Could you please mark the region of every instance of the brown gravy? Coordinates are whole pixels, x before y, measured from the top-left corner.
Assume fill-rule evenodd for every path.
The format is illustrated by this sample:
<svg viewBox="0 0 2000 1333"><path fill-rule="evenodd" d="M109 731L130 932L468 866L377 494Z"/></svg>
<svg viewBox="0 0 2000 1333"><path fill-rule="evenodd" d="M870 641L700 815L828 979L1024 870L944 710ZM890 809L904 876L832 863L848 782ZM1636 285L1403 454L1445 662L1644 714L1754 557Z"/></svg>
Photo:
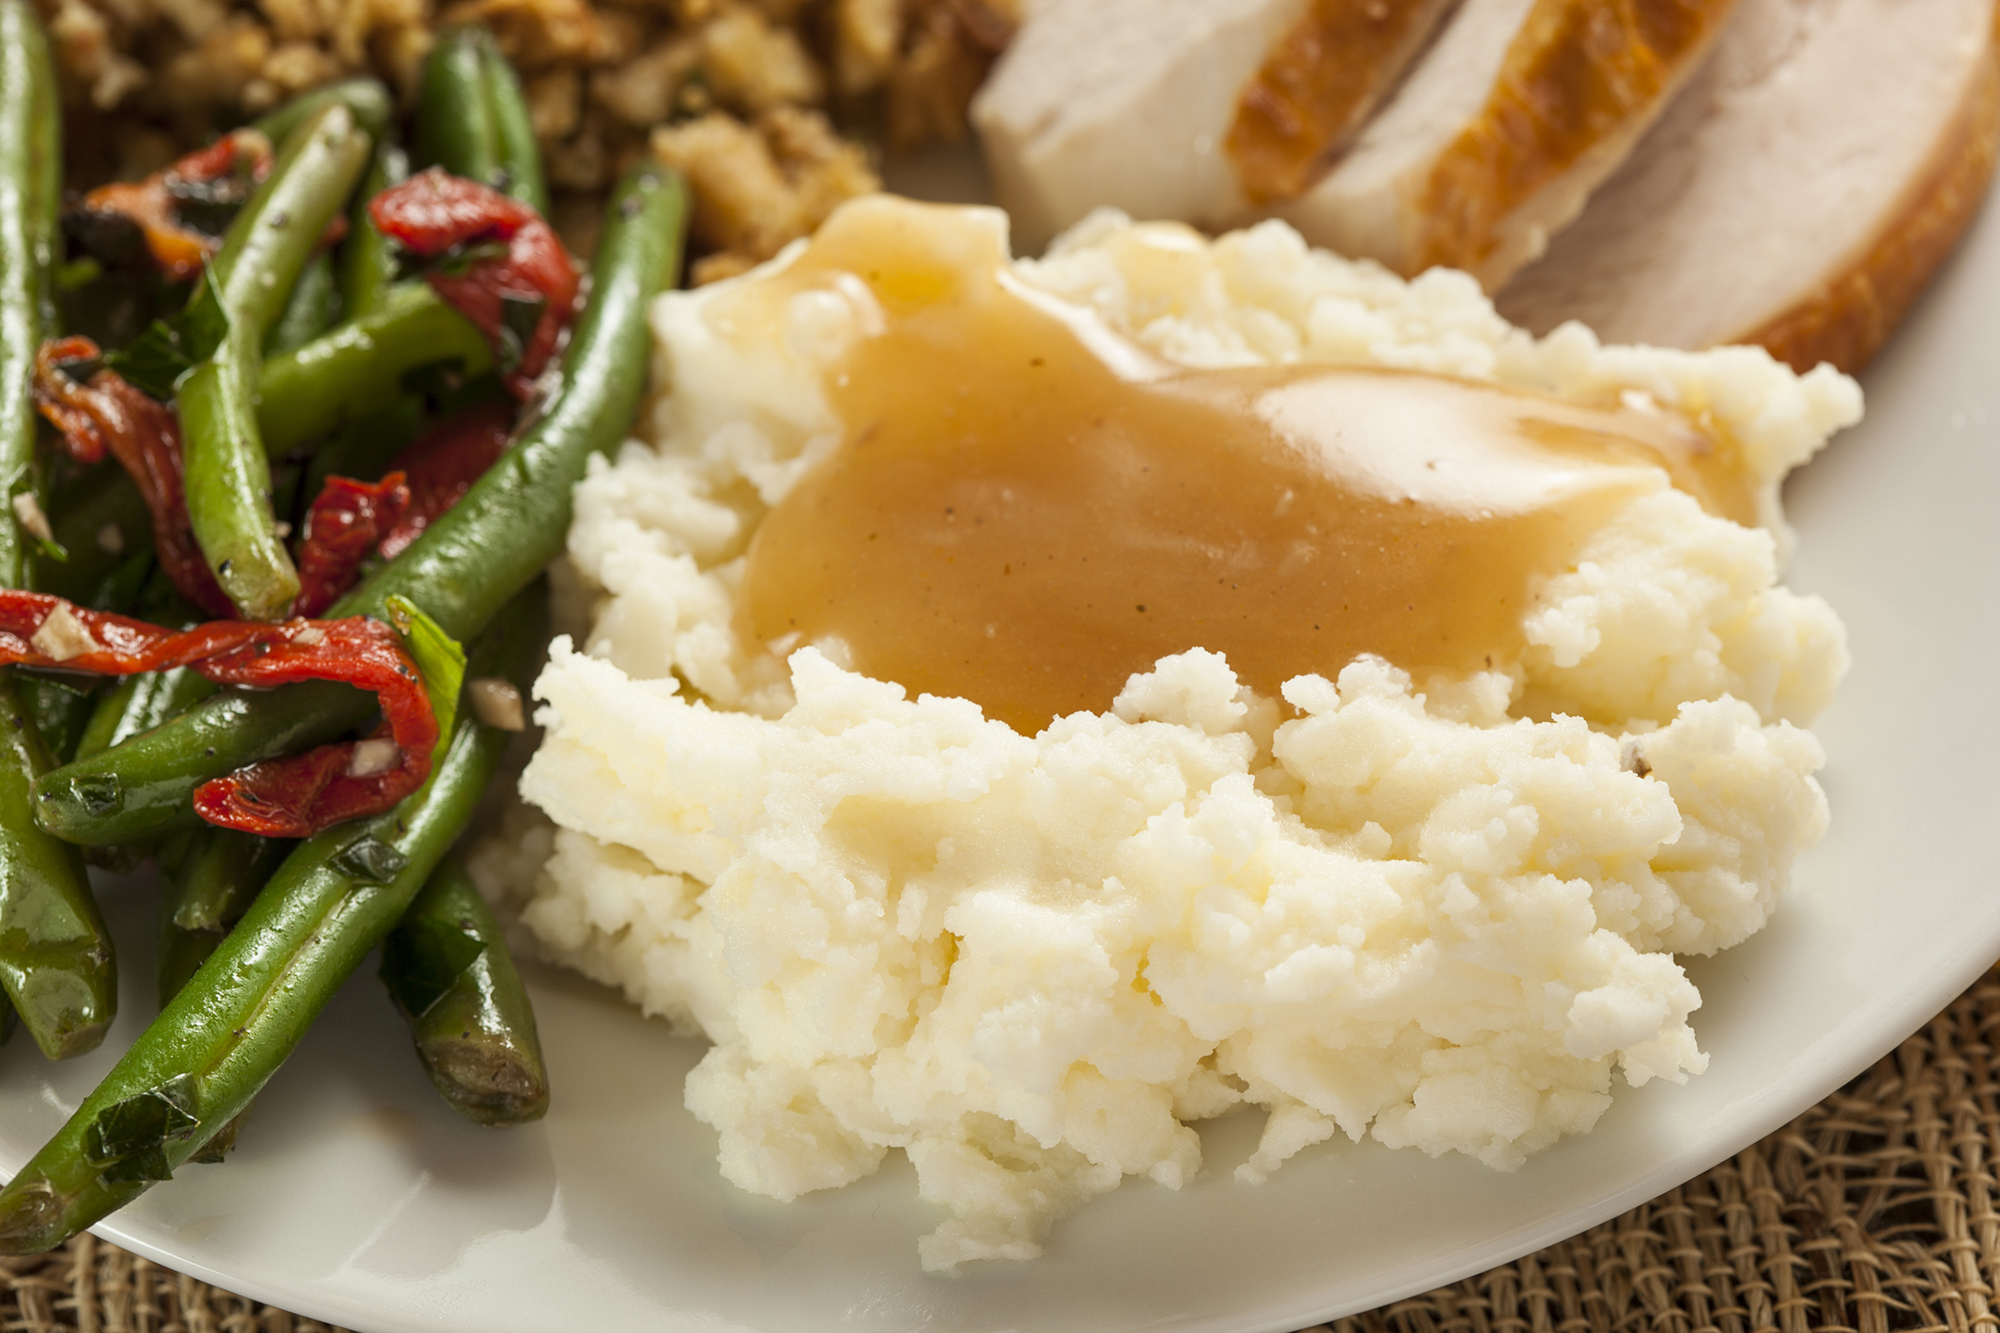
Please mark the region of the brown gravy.
<svg viewBox="0 0 2000 1333"><path fill-rule="evenodd" d="M1520 619L1538 581L1563 570L1617 505L1665 485L1658 463L1713 510L1744 518L1755 507L1729 451L1676 416L1627 408L1603 411L1442 377L1325 365L1195 372L1172 368L1000 273L1000 245L946 211L887 205L841 213L779 283L777 296L858 276L882 308L880 331L858 339L828 389L846 436L762 521L751 546L737 629L750 640L779 646L839 639L852 668L919 692L966 697L1028 734L1068 711L1106 709L1132 673L1196 645L1224 653L1242 681L1269 695L1293 675L1335 672L1359 653L1378 653L1415 674L1473 671L1521 651Z"/></svg>

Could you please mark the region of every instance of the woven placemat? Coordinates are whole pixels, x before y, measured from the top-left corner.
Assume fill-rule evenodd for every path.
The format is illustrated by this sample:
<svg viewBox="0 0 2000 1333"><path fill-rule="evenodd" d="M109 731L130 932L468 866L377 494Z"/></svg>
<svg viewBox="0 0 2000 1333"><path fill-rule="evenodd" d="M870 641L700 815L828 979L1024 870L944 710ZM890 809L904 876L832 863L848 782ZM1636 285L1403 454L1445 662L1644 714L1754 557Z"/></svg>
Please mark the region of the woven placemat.
<svg viewBox="0 0 2000 1333"><path fill-rule="evenodd" d="M2000 1016L2000 968L1993 970L1887 1058L1785 1128L1682 1187L1593 1230L1477 1277L1334 1324L1332 1333L1707 1333L1938 1330L1942 1333L2000 1333L1993 1283L2000 1278L2000 1177L2000 1065L1992 1045ZM86 1235L50 1255L0 1261L0 1333L323 1333L329 1326L266 1307L183 1276Z"/></svg>

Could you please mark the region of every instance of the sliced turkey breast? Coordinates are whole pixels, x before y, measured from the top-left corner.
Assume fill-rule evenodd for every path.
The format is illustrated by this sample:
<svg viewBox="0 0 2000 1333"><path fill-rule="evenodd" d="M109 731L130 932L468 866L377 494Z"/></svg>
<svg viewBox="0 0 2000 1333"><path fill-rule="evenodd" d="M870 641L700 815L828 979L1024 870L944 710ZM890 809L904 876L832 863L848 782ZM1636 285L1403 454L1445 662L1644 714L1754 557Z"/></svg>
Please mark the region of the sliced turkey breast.
<svg viewBox="0 0 2000 1333"><path fill-rule="evenodd" d="M1313 0L1269 51L1255 76L1241 89L1225 144L1245 202L1260 205L1292 198L1310 186L1359 131L1457 0ZM1235 211L1232 199L1216 210L1216 217Z"/></svg>
<svg viewBox="0 0 2000 1333"><path fill-rule="evenodd" d="M1347 254L1372 257L1407 276L1438 264L1468 269L1492 291L1543 250L1548 237L1577 216L1591 190L1612 172L1705 56L1735 0L1465 0L1428 52L1343 158L1308 192L1274 210L1313 241Z"/></svg>
<svg viewBox="0 0 2000 1333"><path fill-rule="evenodd" d="M1855 372L1871 357L1975 212L1994 165L2000 130L2000 57L1995 54L1995 0L1743 0L1706 70L1541 262L1523 272L1499 299L1503 314L1540 332L1576 317L1610 341L1701 347L1735 341L1760 342L1801 371L1823 360Z"/></svg>
<svg viewBox="0 0 2000 1333"><path fill-rule="evenodd" d="M1139 217L1178 219L1213 226L1241 217L1255 201L1289 196L1316 177L1372 111L1456 0L1037 0L971 108L999 200L1011 213L1018 237L1043 240L1099 205L1117 206Z"/></svg>

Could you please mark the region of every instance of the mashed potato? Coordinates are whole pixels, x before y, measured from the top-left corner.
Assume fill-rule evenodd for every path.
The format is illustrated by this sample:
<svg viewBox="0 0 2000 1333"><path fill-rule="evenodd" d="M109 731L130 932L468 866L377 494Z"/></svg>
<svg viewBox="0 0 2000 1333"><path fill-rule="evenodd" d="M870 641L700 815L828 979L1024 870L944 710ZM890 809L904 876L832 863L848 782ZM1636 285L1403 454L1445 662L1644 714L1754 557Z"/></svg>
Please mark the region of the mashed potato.
<svg viewBox="0 0 2000 1333"><path fill-rule="evenodd" d="M1288 681L1279 701L1242 688L1225 658L1195 643L1131 679L1109 712L1071 714L1026 737L964 700L923 696L856 674L811 645L782 660L732 629L748 539L763 514L840 439L825 380L881 317L859 284L816 286L770 306L769 286L798 251L741 280L663 298L654 313L663 384L649 434L582 484L569 550L591 610L583 651L560 639L537 689L547 734L521 785L557 831L485 856L484 876L520 884L523 922L550 954L715 1044L688 1081L688 1108L719 1132L722 1173L744 1189L782 1199L860 1179L900 1148L951 1219L920 1243L925 1268L1036 1255L1055 1217L1134 1174L1177 1187L1202 1165L1193 1123L1247 1102L1269 1113L1246 1183L1334 1133L1509 1167L1603 1114L1613 1081L1681 1080L1706 1064L1687 1020L1701 999L1672 956L1727 948L1758 929L1827 816L1809 723L1846 667L1841 626L1824 604L1778 586L1777 481L1860 411L1856 386L1827 369L1800 379L1756 350L1678 353L1603 346L1574 326L1538 342L1500 322L1468 277L1436 271L1412 283L1308 249L1280 223L1217 239L1101 214L1015 274L1177 364L1198 367L1325 361L1426 370L1593 403L1643 402L1727 429L1761 483L1766 526L1739 527L1670 488L1631 498L1532 599L1521 653L1469 677L1420 680L1368 656ZM934 213L931 224L993 249L1005 223L996 213Z"/></svg>

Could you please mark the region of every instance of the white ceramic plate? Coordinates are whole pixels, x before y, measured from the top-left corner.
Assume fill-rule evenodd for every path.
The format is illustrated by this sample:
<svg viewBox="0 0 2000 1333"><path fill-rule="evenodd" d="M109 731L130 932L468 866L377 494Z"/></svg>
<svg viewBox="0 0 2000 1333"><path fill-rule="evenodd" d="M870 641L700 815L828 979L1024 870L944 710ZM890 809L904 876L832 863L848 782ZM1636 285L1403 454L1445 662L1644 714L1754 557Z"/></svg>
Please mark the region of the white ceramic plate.
<svg viewBox="0 0 2000 1333"><path fill-rule="evenodd" d="M1789 496L1802 540L1791 583L1832 599L1851 630L1856 667L1822 727L1834 824L1765 934L1692 970L1706 1000L1695 1025L1713 1064L1689 1085L1623 1089L1598 1128L1503 1176L1473 1163L1336 1143L1307 1151L1261 1188L1229 1178L1254 1145L1257 1118L1238 1115L1205 1130L1205 1173L1179 1194L1136 1180L1057 1225L1044 1260L979 1268L953 1281L920 1273L915 1240L939 1221L900 1159L863 1184L787 1206L741 1194L717 1177L714 1136L681 1107L681 1080L700 1052L582 981L536 972L536 1000L556 1091L548 1119L524 1130L484 1131L457 1119L433 1097L373 976L357 977L262 1096L228 1166L189 1168L98 1229L107 1238L224 1287L365 1333L546 1333L550 1330L1044 1330L1285 1330L1385 1302L1517 1257L1640 1204L1768 1133L1885 1054L2000 955L2000 699L1994 582L2000 574L2000 211L1992 211L1868 381L1870 415L1794 481ZM121 1022L104 1051L62 1067L46 1065L23 1040L0 1053L0 1169L11 1175L62 1121L150 1014L151 895L128 883L108 890L127 980Z"/></svg>

